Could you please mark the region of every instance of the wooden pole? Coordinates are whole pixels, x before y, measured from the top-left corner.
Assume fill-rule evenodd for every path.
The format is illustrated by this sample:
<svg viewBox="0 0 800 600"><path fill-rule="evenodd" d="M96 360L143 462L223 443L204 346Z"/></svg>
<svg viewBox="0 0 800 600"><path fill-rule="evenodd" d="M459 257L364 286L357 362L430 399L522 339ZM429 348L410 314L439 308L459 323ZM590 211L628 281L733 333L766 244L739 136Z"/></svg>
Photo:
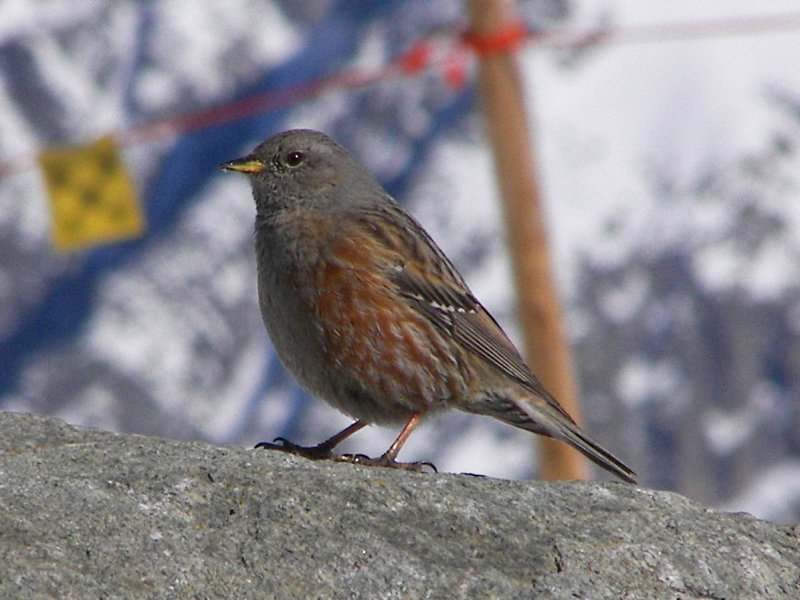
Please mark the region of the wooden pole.
<svg viewBox="0 0 800 600"><path fill-rule="evenodd" d="M533 370L570 415L578 421L580 417L568 345L563 331L560 305L551 270L542 202L539 193L521 83L512 45L508 42L505 49L499 42L512 40L515 27L519 30L513 2L509 0L466 0L470 20L469 38L478 55L478 88L485 116L487 133L492 146L499 187L503 199L507 233L517 291L517 299L527 358ZM587 463L579 453L565 444L539 436L541 453L541 478L546 480L567 479L584 479L588 477Z"/></svg>

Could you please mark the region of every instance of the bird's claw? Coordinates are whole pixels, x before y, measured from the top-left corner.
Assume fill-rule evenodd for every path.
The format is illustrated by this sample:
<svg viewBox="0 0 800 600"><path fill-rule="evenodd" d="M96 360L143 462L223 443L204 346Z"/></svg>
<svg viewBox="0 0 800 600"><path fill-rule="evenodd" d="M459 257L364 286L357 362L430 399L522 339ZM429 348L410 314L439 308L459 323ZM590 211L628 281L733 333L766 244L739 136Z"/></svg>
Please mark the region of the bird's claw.
<svg viewBox="0 0 800 600"><path fill-rule="evenodd" d="M256 444L255 448L281 451L306 458L312 460L330 459L332 456L329 448L321 444L320 445L307 447L296 444L282 437L277 437L271 442L261 442Z"/></svg>
<svg viewBox="0 0 800 600"><path fill-rule="evenodd" d="M407 463L403 462L399 462L385 455L376 458L372 458L363 454L341 454L330 457L335 461L361 465L363 466L391 468L415 472L424 472L425 467L429 468L435 473L439 472L433 463L426 461L411 462Z"/></svg>

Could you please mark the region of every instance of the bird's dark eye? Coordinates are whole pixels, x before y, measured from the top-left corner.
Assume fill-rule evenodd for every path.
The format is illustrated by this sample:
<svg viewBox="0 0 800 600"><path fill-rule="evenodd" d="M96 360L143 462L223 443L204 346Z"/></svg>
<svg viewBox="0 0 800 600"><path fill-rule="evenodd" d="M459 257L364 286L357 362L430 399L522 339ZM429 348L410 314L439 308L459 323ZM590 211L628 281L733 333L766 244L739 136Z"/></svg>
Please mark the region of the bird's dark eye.
<svg viewBox="0 0 800 600"><path fill-rule="evenodd" d="M304 153L297 151L290 151L286 156L286 162L287 166L293 168L297 167L303 163L305 159Z"/></svg>

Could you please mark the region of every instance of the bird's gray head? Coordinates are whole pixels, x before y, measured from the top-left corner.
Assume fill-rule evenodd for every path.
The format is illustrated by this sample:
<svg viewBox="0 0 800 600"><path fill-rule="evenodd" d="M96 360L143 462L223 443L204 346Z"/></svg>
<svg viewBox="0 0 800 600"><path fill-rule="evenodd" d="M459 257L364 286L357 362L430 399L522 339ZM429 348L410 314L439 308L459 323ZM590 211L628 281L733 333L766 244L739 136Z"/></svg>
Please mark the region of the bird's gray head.
<svg viewBox="0 0 800 600"><path fill-rule="evenodd" d="M330 137L321 132L305 129L298 129L284 132L271 137L259 145L249 155L221 164L221 169L246 173L251 181L259 215L264 216L277 211L303 206L307 208L321 210L333 210L367 201L373 202L385 194L377 182L360 163Z"/></svg>

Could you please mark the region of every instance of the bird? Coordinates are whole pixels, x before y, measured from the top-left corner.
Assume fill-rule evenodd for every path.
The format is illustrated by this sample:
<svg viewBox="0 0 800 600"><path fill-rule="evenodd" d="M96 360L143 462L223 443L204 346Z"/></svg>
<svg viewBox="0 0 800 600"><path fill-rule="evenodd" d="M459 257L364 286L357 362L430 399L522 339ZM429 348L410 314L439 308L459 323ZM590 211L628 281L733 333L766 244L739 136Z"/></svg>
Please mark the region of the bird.
<svg viewBox="0 0 800 600"><path fill-rule="evenodd" d="M304 389L356 420L350 426L315 446L302 446L283 438L257 445L317 460L324 459L418 471L432 464L425 462L404 463L396 460L401 448L425 417L449 409L488 416L521 429L564 441L624 482L635 483L635 473L613 454L591 439L543 386L490 312L478 301L457 269L414 217L390 196L366 167L327 134L309 129L292 129L270 137L245 156L220 164L222 170L245 174L250 182L256 209L254 233L259 303L262 319L279 359ZM334 454L334 447L369 424L402 426L399 434L383 455L372 458L362 454Z"/></svg>

